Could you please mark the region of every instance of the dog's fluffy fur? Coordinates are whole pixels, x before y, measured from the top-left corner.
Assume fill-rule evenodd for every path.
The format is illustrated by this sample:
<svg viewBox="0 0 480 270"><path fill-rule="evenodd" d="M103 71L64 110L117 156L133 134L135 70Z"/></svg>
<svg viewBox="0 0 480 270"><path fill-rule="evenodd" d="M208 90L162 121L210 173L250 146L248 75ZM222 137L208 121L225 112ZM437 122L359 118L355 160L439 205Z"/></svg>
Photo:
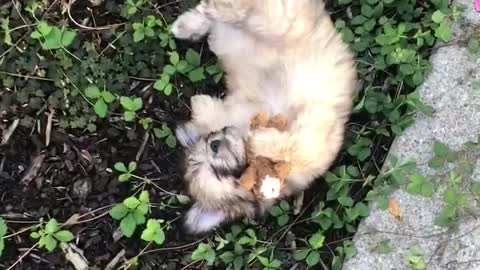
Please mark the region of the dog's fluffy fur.
<svg viewBox="0 0 480 270"><path fill-rule="evenodd" d="M206 232L226 221L246 216L251 217L269 207L272 202L257 203L253 195L238 186L238 175L245 167L244 140L248 138L254 154L277 160L289 161L292 165L292 170L286 181L286 187L281 196L289 196L308 187L311 182L326 171L333 161L342 145L345 125L349 115L356 86L356 74L352 54L337 33L322 0L203 0L198 6L180 16L171 28L176 37L184 39L197 39L208 34L209 47L219 58L227 74L228 95L222 100L204 95L192 96L192 120L178 127L176 131L178 140L185 147L186 159L185 179L190 193L196 202L186 215L186 227L192 233ZM267 127L249 132L250 119L260 111L287 116L289 125L286 132Z"/></svg>

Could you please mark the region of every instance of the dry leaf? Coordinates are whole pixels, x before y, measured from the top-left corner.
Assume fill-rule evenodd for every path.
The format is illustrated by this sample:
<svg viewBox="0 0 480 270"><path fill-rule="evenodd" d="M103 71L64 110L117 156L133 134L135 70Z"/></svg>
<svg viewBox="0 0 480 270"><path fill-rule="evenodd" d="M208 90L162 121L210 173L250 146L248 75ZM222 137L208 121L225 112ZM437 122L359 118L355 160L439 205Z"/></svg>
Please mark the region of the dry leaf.
<svg viewBox="0 0 480 270"><path fill-rule="evenodd" d="M396 218L400 220L402 218L401 213L401 209L399 203L397 199L390 199L390 200L388 204L388 209L389 213L393 215Z"/></svg>

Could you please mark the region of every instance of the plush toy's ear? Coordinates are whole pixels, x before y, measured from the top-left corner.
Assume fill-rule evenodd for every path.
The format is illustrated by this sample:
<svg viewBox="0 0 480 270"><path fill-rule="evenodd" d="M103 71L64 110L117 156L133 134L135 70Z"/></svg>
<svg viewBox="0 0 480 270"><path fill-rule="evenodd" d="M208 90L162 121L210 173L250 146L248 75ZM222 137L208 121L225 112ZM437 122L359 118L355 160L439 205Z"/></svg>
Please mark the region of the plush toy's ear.
<svg viewBox="0 0 480 270"><path fill-rule="evenodd" d="M274 170L277 174L278 178L283 179L285 179L289 174L291 170L291 163L289 162L283 161L279 161L281 162L277 162L274 166Z"/></svg>
<svg viewBox="0 0 480 270"><path fill-rule="evenodd" d="M179 142L183 147L188 148L192 146L198 141L200 137L198 132L196 128L191 122L189 122L182 124L178 125L175 131L176 135L176 137Z"/></svg>
<svg viewBox="0 0 480 270"><path fill-rule="evenodd" d="M222 210L216 209L207 209L203 208L196 202L188 211L185 218L184 222L184 226L187 231L192 234L199 234L208 232L219 226L228 220L228 214Z"/></svg>

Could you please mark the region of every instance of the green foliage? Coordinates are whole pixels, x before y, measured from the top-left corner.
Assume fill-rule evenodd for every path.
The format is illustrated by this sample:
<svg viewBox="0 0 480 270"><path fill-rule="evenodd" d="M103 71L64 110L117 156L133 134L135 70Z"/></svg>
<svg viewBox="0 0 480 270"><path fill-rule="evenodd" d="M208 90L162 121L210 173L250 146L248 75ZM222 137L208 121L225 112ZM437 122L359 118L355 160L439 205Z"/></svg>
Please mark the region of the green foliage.
<svg viewBox="0 0 480 270"><path fill-rule="evenodd" d="M60 230L60 227L56 219L50 219L45 225L41 224L38 231L31 232L30 237L34 239L38 239L38 244L40 248L44 248L50 252L54 251L59 243L57 242L62 242L66 243L72 241L75 237L70 231L66 230Z"/></svg>
<svg viewBox="0 0 480 270"><path fill-rule="evenodd" d="M129 122L134 120L136 116L136 112L140 110L143 106L143 102L141 98L137 97L129 97L124 96L120 97L120 103L124 109L124 114L123 114L125 121L129 121Z"/></svg>
<svg viewBox="0 0 480 270"><path fill-rule="evenodd" d="M5 247L5 240L4 238L7 233L8 228L7 227L5 220L1 217L0 218L0 258L2 255L3 251Z"/></svg>
<svg viewBox="0 0 480 270"><path fill-rule="evenodd" d="M445 190L443 194L443 198L444 206L437 217L435 221L436 225L449 226L454 224L459 213L463 208L467 207L468 201L468 195L462 192L457 185L452 185Z"/></svg>
<svg viewBox="0 0 480 270"><path fill-rule="evenodd" d="M134 233L138 225L145 224L146 219L146 215L150 212L150 202L149 193L146 191L142 191L138 197L133 196L126 198L123 202L116 205L110 209L109 213L112 218L116 220L120 220L120 229L124 236L130 238ZM150 227L147 226L147 231L146 235L141 234L143 239L145 240L143 236L145 236L148 240L151 235L153 241L159 244L163 243L162 234L163 234L163 230L157 228L153 220L150 224Z"/></svg>
<svg viewBox="0 0 480 270"><path fill-rule="evenodd" d="M419 194L426 197L431 197L433 193L433 184L425 179L426 178L421 175L415 174L410 177L410 182L407 186L407 191L414 194Z"/></svg>
<svg viewBox="0 0 480 270"><path fill-rule="evenodd" d="M49 25L46 21L42 21L37 24L36 31L33 31L30 36L34 39L40 40L42 44L42 49L47 50L65 48L71 45L76 36L76 32L71 30L65 29L61 29L58 27Z"/></svg>
<svg viewBox="0 0 480 270"><path fill-rule="evenodd" d="M383 240L379 242L374 246L372 247L372 251L381 254L388 254L392 252L392 249L391 242L388 238L387 240Z"/></svg>
<svg viewBox="0 0 480 270"><path fill-rule="evenodd" d="M85 89L85 94L88 98L96 100L94 106L95 113L101 118L105 118L107 114L108 110L108 104L112 103L116 98L112 93L106 90L100 91L98 87L93 85L89 86Z"/></svg>
<svg viewBox="0 0 480 270"><path fill-rule="evenodd" d="M176 139L170 128L164 123L161 128L155 128L153 129L155 137L159 139L163 139L167 146L171 148L175 148L177 144Z"/></svg>
<svg viewBox="0 0 480 270"><path fill-rule="evenodd" d="M132 173L136 170L137 166L137 163L135 162L131 162L128 164L128 168L124 163L120 162L116 162L118 163L115 163L114 168L116 171L121 173L118 179L121 182L126 182L130 180L132 176Z"/></svg>
<svg viewBox="0 0 480 270"><path fill-rule="evenodd" d="M278 204L280 205L273 206L270 212L271 215L276 218L277 223L279 226L283 226L287 224L288 223L290 218L289 214L291 209L290 210L290 206L288 202L284 200L283 200Z"/></svg>
<svg viewBox="0 0 480 270"><path fill-rule="evenodd" d="M159 245L162 245L165 240L165 235L163 230L161 226L162 220L150 219L147 222L146 229L142 232L141 237L142 240L149 242L153 241L154 242Z"/></svg>
<svg viewBox="0 0 480 270"><path fill-rule="evenodd" d="M136 0L138 1L130 0L126 0L126 12L127 16L131 16L137 14L135 13L139 12L139 8L140 8L145 4L145 0Z"/></svg>
<svg viewBox="0 0 480 270"><path fill-rule="evenodd" d="M424 252L417 244L409 249L409 252L407 256L407 262L411 269L416 270L422 270L426 269L426 264L424 258Z"/></svg>
<svg viewBox="0 0 480 270"><path fill-rule="evenodd" d="M437 140L434 141L433 150L435 155L434 156L429 162L429 166L432 168L437 169L441 168L447 164L448 162L452 162L455 161L456 157L456 153L450 149L447 145Z"/></svg>
<svg viewBox="0 0 480 270"><path fill-rule="evenodd" d="M13 45L12 40L10 33L9 22L9 18L1 18L0 21L0 29L3 30L4 34L4 38L3 40L6 45L11 46Z"/></svg>
<svg viewBox="0 0 480 270"><path fill-rule="evenodd" d="M154 27L158 26L162 27L162 22L160 19L154 18L156 17L152 15L148 15L141 23L133 23L132 26L134 32L133 34L134 42L139 42L145 39L145 37L154 37L155 35Z"/></svg>
<svg viewBox="0 0 480 270"><path fill-rule="evenodd" d="M318 251L323 245L325 238L322 232L317 232L317 233L313 235L308 239L308 243L309 245L307 248L296 250L293 255L295 260L300 261L305 261L308 266L312 267L316 265L320 262L320 254Z"/></svg>
<svg viewBox="0 0 480 270"><path fill-rule="evenodd" d="M207 265L211 266L212 265L214 264L216 256L216 252L215 251L209 244L201 243L200 243L191 255L191 259L194 261L205 261Z"/></svg>

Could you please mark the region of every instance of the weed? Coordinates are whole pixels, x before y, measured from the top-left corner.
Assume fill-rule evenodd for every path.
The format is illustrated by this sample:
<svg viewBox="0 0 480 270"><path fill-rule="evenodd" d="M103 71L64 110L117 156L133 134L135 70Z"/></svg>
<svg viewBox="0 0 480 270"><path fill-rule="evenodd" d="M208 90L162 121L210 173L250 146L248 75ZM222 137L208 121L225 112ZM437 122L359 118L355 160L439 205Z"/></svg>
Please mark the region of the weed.
<svg viewBox="0 0 480 270"><path fill-rule="evenodd" d="M0 258L2 255L3 251L5 247L5 241L4 237L6 234L8 229L6 223L4 219L0 217Z"/></svg>
<svg viewBox="0 0 480 270"><path fill-rule="evenodd" d="M137 198L133 196L126 198L123 202L116 205L109 211L111 217L116 220L120 220L120 229L124 236L130 238L135 231L138 225L145 224L146 219L146 215L150 212L150 204L149 193L143 190ZM160 232L155 226L156 225L155 221L150 222L150 227L147 227L148 230L146 234L147 237L151 236L153 241L159 240L161 245L161 235L163 231Z"/></svg>
<svg viewBox="0 0 480 270"><path fill-rule="evenodd" d="M70 231L66 230L61 230L58 223L56 219L51 219L46 223L44 227L43 224L39 225L38 231L35 231L30 234L31 238L38 239L38 244L40 248L44 247L46 249L50 252L54 251L59 243L57 242L62 242L66 243L72 241L75 237Z"/></svg>

